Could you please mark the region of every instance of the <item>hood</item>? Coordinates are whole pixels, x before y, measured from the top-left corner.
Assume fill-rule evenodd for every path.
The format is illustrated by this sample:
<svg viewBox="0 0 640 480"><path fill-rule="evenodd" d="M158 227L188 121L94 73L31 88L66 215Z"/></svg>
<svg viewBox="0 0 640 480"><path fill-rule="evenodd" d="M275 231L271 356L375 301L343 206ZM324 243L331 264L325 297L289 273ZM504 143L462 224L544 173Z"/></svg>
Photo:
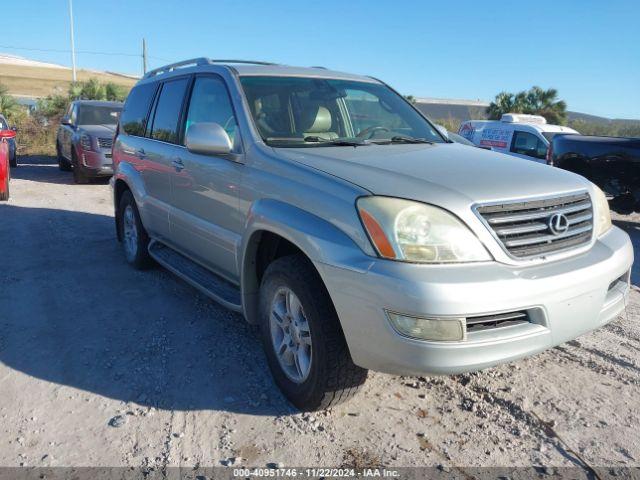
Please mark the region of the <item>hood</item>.
<svg viewBox="0 0 640 480"><path fill-rule="evenodd" d="M289 159L338 177L364 188L374 194L411 199L445 206L449 202L471 204L561 194L587 188L590 183L585 179L572 173L532 161L473 147L452 143L420 144L373 145L358 147L278 148L278 153Z"/></svg>
<svg viewBox="0 0 640 480"><path fill-rule="evenodd" d="M103 125L82 125L79 127L83 132L92 136L113 138L116 130L117 124L109 125L105 124Z"/></svg>

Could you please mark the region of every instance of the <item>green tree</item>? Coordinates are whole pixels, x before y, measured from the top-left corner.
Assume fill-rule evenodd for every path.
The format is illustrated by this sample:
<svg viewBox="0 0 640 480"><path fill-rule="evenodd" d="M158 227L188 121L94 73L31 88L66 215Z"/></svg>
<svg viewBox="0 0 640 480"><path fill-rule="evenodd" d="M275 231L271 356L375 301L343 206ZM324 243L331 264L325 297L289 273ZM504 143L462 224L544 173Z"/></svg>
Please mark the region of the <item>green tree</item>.
<svg viewBox="0 0 640 480"><path fill-rule="evenodd" d="M566 104L563 100L558 100L558 94L557 90L552 88L545 90L536 85L527 91L522 91L515 94L507 92L500 92L490 104L487 108L486 112L490 119L499 119L505 113L520 113L540 115L544 117L550 124L565 124L567 120Z"/></svg>
<svg viewBox="0 0 640 480"><path fill-rule="evenodd" d="M7 119L10 123L15 124L19 118L20 118L25 114L24 107L21 106L13 96L9 94L8 87L0 83L0 111Z"/></svg>
<svg viewBox="0 0 640 480"><path fill-rule="evenodd" d="M405 95L405 99L411 103L414 104L416 103L416 98L412 95Z"/></svg>

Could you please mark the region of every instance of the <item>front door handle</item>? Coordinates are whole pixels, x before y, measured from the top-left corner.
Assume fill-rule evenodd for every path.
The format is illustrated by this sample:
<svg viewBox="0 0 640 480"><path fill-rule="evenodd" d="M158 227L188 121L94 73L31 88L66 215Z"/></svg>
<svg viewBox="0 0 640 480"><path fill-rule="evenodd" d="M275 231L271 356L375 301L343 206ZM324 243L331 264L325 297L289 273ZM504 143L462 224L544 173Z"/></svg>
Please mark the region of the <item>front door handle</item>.
<svg viewBox="0 0 640 480"><path fill-rule="evenodd" d="M183 161L179 158L176 158L172 160L172 164L178 173L179 172L185 168Z"/></svg>
<svg viewBox="0 0 640 480"><path fill-rule="evenodd" d="M142 159L146 158L146 153L144 149L142 148L141 148L136 151L136 155L139 159L143 160Z"/></svg>

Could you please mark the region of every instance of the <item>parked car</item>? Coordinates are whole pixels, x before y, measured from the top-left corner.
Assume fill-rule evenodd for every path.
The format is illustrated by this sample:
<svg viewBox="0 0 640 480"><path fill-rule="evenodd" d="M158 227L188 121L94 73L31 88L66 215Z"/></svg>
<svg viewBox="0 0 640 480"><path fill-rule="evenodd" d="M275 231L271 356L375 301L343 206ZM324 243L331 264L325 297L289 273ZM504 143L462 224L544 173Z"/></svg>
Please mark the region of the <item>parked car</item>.
<svg viewBox="0 0 640 480"><path fill-rule="evenodd" d="M113 187L116 229L126 260L136 268L145 268L153 259L204 293L258 326L274 380L294 405L305 410L321 409L349 398L366 379L368 369L398 374L453 374L481 369L539 352L610 322L623 310L628 294L633 252L627 233L612 225L606 200L600 189L579 175L447 141L434 125L400 95L379 80L328 70L236 61L216 61L202 58L171 65L148 72L129 93L115 138Z"/></svg>
<svg viewBox="0 0 640 480"><path fill-rule="evenodd" d="M111 153L113 139L123 103L117 102L79 100L71 103L66 114L62 119L57 133L56 144L57 157L60 170L73 172L75 183L87 183L92 178L111 176L113 173Z"/></svg>
<svg viewBox="0 0 640 480"><path fill-rule="evenodd" d="M2 136L3 132L7 132L11 131L14 134L4 134L7 141L8 148L9 162L11 167L17 167L17 151L15 135L16 129L15 127L10 127L8 122L4 116L0 114L0 136Z"/></svg>
<svg viewBox="0 0 640 480"><path fill-rule="evenodd" d="M580 174L597 185L607 194L613 198L611 206L622 213L628 213L632 211L640 211L640 138L570 135L559 135L553 138L548 152L547 163L554 166Z"/></svg>
<svg viewBox="0 0 640 480"><path fill-rule="evenodd" d="M10 171L11 167L10 162L10 140L14 139L15 135L15 131L9 129L0 130L0 201L5 201L9 199L10 193L9 183L10 181Z"/></svg>
<svg viewBox="0 0 640 480"><path fill-rule="evenodd" d="M447 132L447 138L452 141L463 145L472 146L476 147L476 145L472 142L458 134L453 132Z"/></svg>
<svg viewBox="0 0 640 480"><path fill-rule="evenodd" d="M472 120L462 123L459 129L459 134L473 143L477 146L545 164L548 146L552 138L558 133L568 133L579 134L576 130L563 126L547 124L543 116L510 113L502 115L500 121L484 120Z"/></svg>

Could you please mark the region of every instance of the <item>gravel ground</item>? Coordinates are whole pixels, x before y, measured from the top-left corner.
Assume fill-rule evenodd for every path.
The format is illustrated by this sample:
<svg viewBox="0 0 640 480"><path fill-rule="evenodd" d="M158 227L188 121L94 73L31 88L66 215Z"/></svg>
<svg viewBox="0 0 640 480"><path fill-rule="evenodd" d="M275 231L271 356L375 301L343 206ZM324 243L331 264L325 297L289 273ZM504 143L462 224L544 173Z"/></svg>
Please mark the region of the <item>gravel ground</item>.
<svg viewBox="0 0 640 480"><path fill-rule="evenodd" d="M640 293L634 288L626 314L602 329L534 357L478 373L449 377L401 377L372 373L362 393L351 402L321 414L300 414L290 407L273 384L256 333L241 320L162 269L138 273L125 264L114 235L110 188L105 182L84 186L72 185L71 174L60 172L50 158L24 158L20 167L13 170L10 201L0 206L0 242L2 249L0 304L0 466L121 466L144 467L245 465L326 466L438 466L442 469L482 466L621 467L640 466L640 325ZM633 236L635 246L640 246L639 217L617 217L617 222ZM634 284L640 280L640 271L634 270Z"/></svg>

